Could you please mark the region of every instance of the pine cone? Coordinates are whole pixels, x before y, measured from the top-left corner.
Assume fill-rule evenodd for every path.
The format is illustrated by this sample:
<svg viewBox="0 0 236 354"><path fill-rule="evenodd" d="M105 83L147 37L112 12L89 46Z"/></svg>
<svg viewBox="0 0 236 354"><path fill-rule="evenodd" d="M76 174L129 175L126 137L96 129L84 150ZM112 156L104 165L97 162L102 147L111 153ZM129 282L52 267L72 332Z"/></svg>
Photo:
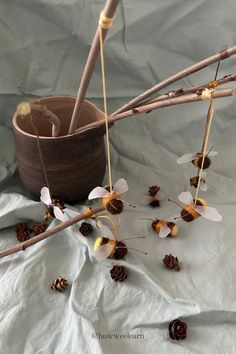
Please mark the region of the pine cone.
<svg viewBox="0 0 236 354"><path fill-rule="evenodd" d="M29 231L27 231L21 230L23 231L18 231L16 235L17 239L21 242L23 242L29 239L30 233L29 235Z"/></svg>
<svg viewBox="0 0 236 354"><path fill-rule="evenodd" d="M67 279L61 276L60 277L54 280L51 286L51 289L61 292L62 292L67 288L68 284Z"/></svg>
<svg viewBox="0 0 236 354"><path fill-rule="evenodd" d="M171 322L170 321L169 328L169 335L171 339L176 340L182 340L186 339L187 335L187 324L179 319L176 319Z"/></svg>
<svg viewBox="0 0 236 354"><path fill-rule="evenodd" d="M114 254L114 258L119 259L124 258L126 256L127 252L128 251L126 246L124 242L121 241L117 241L116 244L116 249Z"/></svg>
<svg viewBox="0 0 236 354"><path fill-rule="evenodd" d="M165 258L163 260L164 263L167 268L172 269L176 269L177 272L178 270L179 272L180 268L179 262L177 257L175 257L171 254L167 255L165 255Z"/></svg>
<svg viewBox="0 0 236 354"><path fill-rule="evenodd" d="M88 236L93 230L93 228L91 224L90 223L82 222L82 223L79 229L80 233L84 236Z"/></svg>
<svg viewBox="0 0 236 354"><path fill-rule="evenodd" d="M111 278L115 281L120 281L118 282L124 281L127 277L127 273L125 271L124 267L116 265L114 265L112 269L110 271Z"/></svg>
<svg viewBox="0 0 236 354"><path fill-rule="evenodd" d="M157 195L156 194L160 191L160 187L156 186L158 185L154 185L150 187L149 188L149 195L153 197Z"/></svg>
<svg viewBox="0 0 236 354"><path fill-rule="evenodd" d="M38 224L34 224L31 229L31 232L33 232L35 236L40 234L44 232L46 230L47 226L46 224L40 223L36 223Z"/></svg>
<svg viewBox="0 0 236 354"><path fill-rule="evenodd" d="M17 239L21 242L23 242L29 239L30 235L30 230L27 224L25 223L18 223L16 226L16 235Z"/></svg>
<svg viewBox="0 0 236 354"><path fill-rule="evenodd" d="M18 223L16 226L16 233L20 232L21 231L29 231L29 228L27 224L25 223Z"/></svg>

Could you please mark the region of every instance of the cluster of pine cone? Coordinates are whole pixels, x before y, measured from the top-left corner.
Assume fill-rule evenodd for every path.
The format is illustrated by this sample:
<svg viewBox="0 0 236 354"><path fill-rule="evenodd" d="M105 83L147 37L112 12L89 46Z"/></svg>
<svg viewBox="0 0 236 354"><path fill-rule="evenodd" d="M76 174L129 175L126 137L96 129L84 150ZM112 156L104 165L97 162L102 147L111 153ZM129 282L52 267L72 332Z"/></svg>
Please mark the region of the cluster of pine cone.
<svg viewBox="0 0 236 354"><path fill-rule="evenodd" d="M38 223L33 225L32 227L29 227L28 224L24 223L18 223L16 226L16 236L19 241L19 242L23 242L29 239L30 238L30 234L33 233L35 236L40 234L44 232L46 229L47 225L42 223Z"/></svg>

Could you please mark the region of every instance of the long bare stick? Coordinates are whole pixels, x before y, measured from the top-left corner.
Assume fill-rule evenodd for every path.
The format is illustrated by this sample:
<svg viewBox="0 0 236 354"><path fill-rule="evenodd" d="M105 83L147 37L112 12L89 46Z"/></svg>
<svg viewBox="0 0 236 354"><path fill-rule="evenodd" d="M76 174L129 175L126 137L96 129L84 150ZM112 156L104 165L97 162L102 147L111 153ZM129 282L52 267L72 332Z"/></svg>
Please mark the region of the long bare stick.
<svg viewBox="0 0 236 354"><path fill-rule="evenodd" d="M218 53L203 60L177 73L173 75L136 97L114 112L112 116L125 111L129 110L137 105L149 97L158 92L162 89L175 82L185 77L206 67L220 60L223 60L235 54L236 54L236 45L227 49L227 48Z"/></svg>
<svg viewBox="0 0 236 354"><path fill-rule="evenodd" d="M79 117L82 106L88 87L90 80L92 76L97 59L99 55L100 48L99 27L98 26L90 51L82 76L74 108L69 129L69 134L71 134L75 131L78 124ZM113 18L118 4L120 0L107 0L103 11L103 15L108 18ZM108 29L108 28L103 30L102 37L104 42Z"/></svg>
<svg viewBox="0 0 236 354"><path fill-rule="evenodd" d="M169 106L182 104L195 102L202 101L201 95L197 94L191 94L187 95L164 100L163 101L157 102L143 106L138 107L112 116L109 120L110 123L114 123L116 121L139 114L144 113L148 113L153 110ZM229 88L227 89L215 90L212 94L212 98L221 98L236 95L236 88ZM76 132L83 132L98 128L105 125L105 121L99 121L97 122L91 123L87 125L76 130Z"/></svg>
<svg viewBox="0 0 236 354"><path fill-rule="evenodd" d="M53 235L54 235L70 226L88 217L84 212L84 214L82 213L62 223L61 223L53 228L46 231L28 240L7 248L0 251L0 258L13 254L26 249L27 248ZM90 216L91 216L100 212L104 210L104 206L99 206L99 207L91 209L91 211Z"/></svg>

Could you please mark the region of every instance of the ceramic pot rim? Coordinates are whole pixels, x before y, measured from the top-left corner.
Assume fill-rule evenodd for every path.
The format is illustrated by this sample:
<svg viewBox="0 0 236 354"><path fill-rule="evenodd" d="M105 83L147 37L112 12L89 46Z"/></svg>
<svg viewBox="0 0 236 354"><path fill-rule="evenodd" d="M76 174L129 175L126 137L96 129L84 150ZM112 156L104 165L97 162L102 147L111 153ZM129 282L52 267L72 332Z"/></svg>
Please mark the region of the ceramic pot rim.
<svg viewBox="0 0 236 354"><path fill-rule="evenodd" d="M84 137L84 136L89 135L95 130L98 131L102 131L102 135L106 132L104 127L100 128L95 127L86 131L87 130L80 132L76 132L72 134L68 135L64 135L56 137L48 136L39 136L40 140L51 140L70 139L74 137L76 137L80 135ZM20 133L21 134L33 139L37 139L37 136L24 131L24 130L20 128L17 122L17 118L18 118L17 112L15 112L13 116L12 122L13 124L14 129ZM70 96L46 96L48 97L44 97L34 100L30 101L33 102L37 101L39 102L45 99L49 99L52 101L58 101L59 98L62 102L63 100L70 101L75 101L76 97ZM102 112L98 107L97 109L96 105L91 102L87 100L84 100L84 104L91 109L93 109L104 116L104 112ZM101 119L96 120L100 122Z"/></svg>

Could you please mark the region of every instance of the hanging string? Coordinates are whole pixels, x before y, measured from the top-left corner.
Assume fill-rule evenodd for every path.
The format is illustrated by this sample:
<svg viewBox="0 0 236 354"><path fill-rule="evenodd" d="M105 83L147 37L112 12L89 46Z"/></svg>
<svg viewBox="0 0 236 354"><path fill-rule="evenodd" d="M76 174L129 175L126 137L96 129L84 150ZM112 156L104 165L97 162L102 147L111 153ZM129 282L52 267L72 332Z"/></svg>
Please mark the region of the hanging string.
<svg viewBox="0 0 236 354"><path fill-rule="evenodd" d="M111 162L110 144L109 135L108 117L107 108L106 84L105 75L104 55L103 44L102 30L110 28L112 26L113 18L109 18L107 17L102 13L100 14L99 25L100 45L101 66L102 76L103 95L104 105L105 122L106 132L106 140L107 154L108 172L110 191L111 193L113 187L112 183Z"/></svg>
<svg viewBox="0 0 236 354"><path fill-rule="evenodd" d="M51 196L50 187L49 182L46 171L44 163L42 150L40 144L39 136L37 127L36 126L33 119L31 106L29 102L22 102L17 106L17 110L19 113L19 115L23 117L30 116L30 120L32 128L33 128L33 132L36 137L37 147L39 158L41 168L42 176L44 180L44 184L48 187L50 198Z"/></svg>
<svg viewBox="0 0 236 354"><path fill-rule="evenodd" d="M203 168L206 155L206 151L208 143L211 126L212 121L213 117L214 109L214 100L212 97L212 93L214 90L205 89L202 93L202 99L205 100L209 100L211 101L209 107L207 117L207 121L205 130L205 134L203 144L201 155L202 159L201 166L198 175L198 182L195 197L195 204L196 204L199 192L200 185L201 181Z"/></svg>

